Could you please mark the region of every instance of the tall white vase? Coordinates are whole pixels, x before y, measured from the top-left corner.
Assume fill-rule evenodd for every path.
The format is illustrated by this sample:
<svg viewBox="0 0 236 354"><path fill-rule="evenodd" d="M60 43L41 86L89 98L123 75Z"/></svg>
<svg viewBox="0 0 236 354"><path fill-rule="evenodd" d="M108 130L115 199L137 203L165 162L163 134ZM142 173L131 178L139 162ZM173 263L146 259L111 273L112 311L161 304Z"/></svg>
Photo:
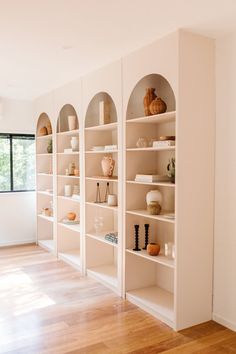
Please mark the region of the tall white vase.
<svg viewBox="0 0 236 354"><path fill-rule="evenodd" d="M76 120L77 120L76 116L72 115L69 115L68 118L68 122L69 130L75 130L76 128Z"/></svg>

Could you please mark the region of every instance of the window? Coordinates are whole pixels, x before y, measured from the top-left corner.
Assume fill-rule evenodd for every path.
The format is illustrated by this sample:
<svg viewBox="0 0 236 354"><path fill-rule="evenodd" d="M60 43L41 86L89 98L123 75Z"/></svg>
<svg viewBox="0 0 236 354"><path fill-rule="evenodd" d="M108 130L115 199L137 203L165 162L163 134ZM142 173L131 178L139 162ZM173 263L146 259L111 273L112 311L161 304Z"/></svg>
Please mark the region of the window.
<svg viewBox="0 0 236 354"><path fill-rule="evenodd" d="M0 134L0 192L13 192L28 191L35 190L35 139L34 135L12 134Z"/></svg>

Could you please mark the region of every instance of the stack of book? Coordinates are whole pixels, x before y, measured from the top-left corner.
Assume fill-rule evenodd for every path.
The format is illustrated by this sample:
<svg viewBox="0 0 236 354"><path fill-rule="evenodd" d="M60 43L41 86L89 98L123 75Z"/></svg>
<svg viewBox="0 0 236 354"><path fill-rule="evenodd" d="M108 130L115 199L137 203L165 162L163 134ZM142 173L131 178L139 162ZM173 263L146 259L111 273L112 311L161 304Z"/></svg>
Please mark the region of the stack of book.
<svg viewBox="0 0 236 354"><path fill-rule="evenodd" d="M138 182L145 182L150 183L165 182L170 181L170 178L166 175L161 175L143 174L137 174L135 178L135 181Z"/></svg>
<svg viewBox="0 0 236 354"><path fill-rule="evenodd" d="M161 140L157 140L159 141L153 141L153 147L166 147L175 146L175 141L171 140L167 140L163 141Z"/></svg>
<svg viewBox="0 0 236 354"><path fill-rule="evenodd" d="M118 232L112 232L110 233L109 233L105 235L105 239L110 242L118 244Z"/></svg>

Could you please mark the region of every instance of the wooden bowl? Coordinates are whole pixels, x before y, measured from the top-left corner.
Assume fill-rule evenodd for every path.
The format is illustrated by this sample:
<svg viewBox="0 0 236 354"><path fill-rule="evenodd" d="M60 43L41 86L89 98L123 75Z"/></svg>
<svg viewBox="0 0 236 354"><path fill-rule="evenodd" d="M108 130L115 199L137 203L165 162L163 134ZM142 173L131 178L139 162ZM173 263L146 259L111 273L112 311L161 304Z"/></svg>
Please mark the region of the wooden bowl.
<svg viewBox="0 0 236 354"><path fill-rule="evenodd" d="M147 246L147 253L151 256L157 256L159 254L160 250L160 245L155 243L149 243Z"/></svg>

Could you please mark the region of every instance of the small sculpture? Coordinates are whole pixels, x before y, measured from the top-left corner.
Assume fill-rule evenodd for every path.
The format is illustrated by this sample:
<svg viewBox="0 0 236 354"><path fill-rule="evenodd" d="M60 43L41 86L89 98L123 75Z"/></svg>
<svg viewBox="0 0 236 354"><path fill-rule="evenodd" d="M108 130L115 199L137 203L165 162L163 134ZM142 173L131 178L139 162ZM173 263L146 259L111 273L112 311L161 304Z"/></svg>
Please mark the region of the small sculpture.
<svg viewBox="0 0 236 354"><path fill-rule="evenodd" d="M96 198L95 203L101 203L100 187L99 183L98 182L97 185L96 194Z"/></svg>
<svg viewBox="0 0 236 354"><path fill-rule="evenodd" d="M145 247L142 248L145 250L147 249L147 246L149 242L149 226L151 225L147 224L144 224L145 232Z"/></svg>
<svg viewBox="0 0 236 354"><path fill-rule="evenodd" d="M170 177L172 183L175 183L175 158L171 158L169 161L169 162L167 166L167 173L168 177Z"/></svg>
<svg viewBox="0 0 236 354"><path fill-rule="evenodd" d="M51 138L48 142L47 151L48 153L52 153L53 151L52 140Z"/></svg>
<svg viewBox="0 0 236 354"><path fill-rule="evenodd" d="M134 225L135 231L135 249L134 247L133 251L141 251L141 249L139 247L139 225L137 224Z"/></svg>

